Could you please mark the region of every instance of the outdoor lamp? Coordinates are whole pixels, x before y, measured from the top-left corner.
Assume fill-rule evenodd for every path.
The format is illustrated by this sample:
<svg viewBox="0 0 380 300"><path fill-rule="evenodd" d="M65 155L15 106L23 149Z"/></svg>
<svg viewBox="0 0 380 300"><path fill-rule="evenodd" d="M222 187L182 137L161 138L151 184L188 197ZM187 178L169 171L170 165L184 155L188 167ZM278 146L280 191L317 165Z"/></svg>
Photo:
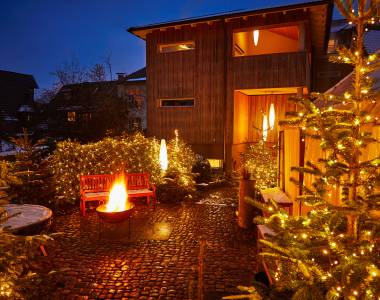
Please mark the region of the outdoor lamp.
<svg viewBox="0 0 380 300"><path fill-rule="evenodd" d="M253 35L254 45L256 46L258 45L259 35L259 30L255 30L253 31Z"/></svg>
<svg viewBox="0 0 380 300"><path fill-rule="evenodd" d="M161 168L164 172L168 169L168 159L166 143L165 139L161 139L160 149L159 160L159 161Z"/></svg>
<svg viewBox="0 0 380 300"><path fill-rule="evenodd" d="M269 128L271 131L274 127L275 123L275 112L274 105L273 102L270 106L269 115Z"/></svg>

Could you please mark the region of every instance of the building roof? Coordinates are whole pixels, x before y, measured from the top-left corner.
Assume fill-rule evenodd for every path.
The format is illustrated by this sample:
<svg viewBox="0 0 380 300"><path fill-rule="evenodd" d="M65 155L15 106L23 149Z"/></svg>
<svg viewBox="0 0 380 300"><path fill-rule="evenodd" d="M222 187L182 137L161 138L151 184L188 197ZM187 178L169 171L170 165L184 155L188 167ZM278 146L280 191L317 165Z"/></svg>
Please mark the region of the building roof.
<svg viewBox="0 0 380 300"><path fill-rule="evenodd" d="M125 77L128 81L138 80L142 80L146 79L146 67L142 67L144 68L139 69L136 71L130 74Z"/></svg>
<svg viewBox="0 0 380 300"><path fill-rule="evenodd" d="M371 54L377 52L380 48L380 30L379 26L374 26L368 25L366 26L368 30L364 35L364 39L363 43L365 50L366 48L367 53ZM355 26L351 24L348 24L347 20L345 19L335 19L337 20L332 20L331 25L330 34L335 34L344 31L351 31L355 30Z"/></svg>
<svg viewBox="0 0 380 300"><path fill-rule="evenodd" d="M213 21L228 21L233 19L258 15L282 12L287 11L302 10L307 9L310 14L312 38L314 45L319 49L325 50L329 36L328 34L330 25L333 6L333 2L330 0L323 0L317 1L284 6L253 10L243 10L228 12L229 13L213 14L204 16L182 19L146 25L142 26L130 27L127 31L145 40L147 34L153 30L180 26Z"/></svg>
<svg viewBox="0 0 380 300"><path fill-rule="evenodd" d="M350 29L354 28L354 25L349 25L346 19L334 19L336 20L332 20L331 25L330 32L333 33L340 32L338 31Z"/></svg>
<svg viewBox="0 0 380 300"><path fill-rule="evenodd" d="M364 46L367 52L367 53L372 54L376 52L380 49L380 30L370 29L369 31L365 33L364 38Z"/></svg>
<svg viewBox="0 0 380 300"><path fill-rule="evenodd" d="M354 73L353 71L341 80L335 85L325 92L327 94L339 95L343 95L346 91L352 90L352 86ZM380 69L376 70L368 75L374 80L374 84L372 88L374 92L380 91Z"/></svg>
<svg viewBox="0 0 380 300"><path fill-rule="evenodd" d="M38 86L33 76L34 75L12 72L10 71L0 70L0 85L9 86L15 86L19 87L21 86L29 88L34 89L38 88Z"/></svg>
<svg viewBox="0 0 380 300"><path fill-rule="evenodd" d="M85 82L73 84L66 85L61 87L61 88L55 96L49 103L49 107L59 110L64 110L67 108L73 109L74 107L78 110L88 109L94 107L96 101L99 97L102 98L112 96L116 93L117 81L100 81L98 82Z"/></svg>

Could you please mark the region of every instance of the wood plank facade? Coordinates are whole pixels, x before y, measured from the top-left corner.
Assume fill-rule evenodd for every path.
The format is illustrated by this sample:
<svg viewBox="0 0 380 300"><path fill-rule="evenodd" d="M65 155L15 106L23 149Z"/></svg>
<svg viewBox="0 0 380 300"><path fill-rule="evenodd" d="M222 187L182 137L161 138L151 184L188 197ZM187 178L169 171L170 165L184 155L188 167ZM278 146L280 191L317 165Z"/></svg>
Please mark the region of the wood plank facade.
<svg viewBox="0 0 380 300"><path fill-rule="evenodd" d="M146 40L147 80L147 132L149 136L168 139L173 137L175 129L179 129L180 136L197 152L208 158L224 159L226 170L232 169L232 146L234 142L234 125L252 116L245 116L234 113L236 90L250 89L296 88L306 90L311 90L311 69L313 57L324 52L325 42L328 31L328 20L331 13L331 1L320 1L304 4L259 11L253 11L242 14L229 14L213 17L179 21L128 29L134 34ZM255 28L264 29L288 26L298 26L300 47L298 52L280 53L272 53L249 56L234 56L234 33ZM165 107L161 105L163 99L193 99L193 106L177 107ZM162 45L166 45L191 42L195 47L187 51L161 52ZM281 115L286 107L286 100L279 108ZM261 120L263 115L255 116ZM251 108L252 113L256 110Z"/></svg>

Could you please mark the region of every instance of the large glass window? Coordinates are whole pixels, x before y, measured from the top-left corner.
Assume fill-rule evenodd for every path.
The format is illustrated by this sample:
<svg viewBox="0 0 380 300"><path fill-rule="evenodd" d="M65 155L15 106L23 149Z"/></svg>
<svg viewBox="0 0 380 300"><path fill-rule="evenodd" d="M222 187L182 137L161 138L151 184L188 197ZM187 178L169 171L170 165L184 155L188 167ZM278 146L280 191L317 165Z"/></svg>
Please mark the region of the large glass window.
<svg viewBox="0 0 380 300"><path fill-rule="evenodd" d="M256 28L235 31L233 35L233 56L246 56L279 53L286 53L302 51L304 47L304 37L301 37L299 26L295 25L283 27L263 28L264 29Z"/></svg>

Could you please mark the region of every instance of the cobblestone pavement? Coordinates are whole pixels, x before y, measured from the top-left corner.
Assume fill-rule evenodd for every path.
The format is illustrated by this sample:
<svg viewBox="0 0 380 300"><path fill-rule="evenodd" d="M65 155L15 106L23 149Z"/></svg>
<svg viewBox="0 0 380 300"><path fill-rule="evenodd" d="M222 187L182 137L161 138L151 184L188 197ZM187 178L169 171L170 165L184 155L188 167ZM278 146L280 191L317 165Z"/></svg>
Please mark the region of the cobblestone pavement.
<svg viewBox="0 0 380 300"><path fill-rule="evenodd" d="M249 284L253 277L256 261L255 238L253 231L246 231L238 228L236 224L236 200L232 200L232 189L221 188L206 193L203 200L197 203L169 204L159 204L155 211L142 205L137 207L131 219L132 238L128 239L128 221L118 225L104 225L99 228L99 221L96 213L90 213L86 219L82 219L78 212L68 215L56 217L52 227L52 232L65 232L62 236L56 237L54 246L47 247L49 258L54 269L63 271L64 283L57 287L53 295L55 299L198 299L201 290L205 299L219 299L223 296L236 292L237 285Z"/></svg>

